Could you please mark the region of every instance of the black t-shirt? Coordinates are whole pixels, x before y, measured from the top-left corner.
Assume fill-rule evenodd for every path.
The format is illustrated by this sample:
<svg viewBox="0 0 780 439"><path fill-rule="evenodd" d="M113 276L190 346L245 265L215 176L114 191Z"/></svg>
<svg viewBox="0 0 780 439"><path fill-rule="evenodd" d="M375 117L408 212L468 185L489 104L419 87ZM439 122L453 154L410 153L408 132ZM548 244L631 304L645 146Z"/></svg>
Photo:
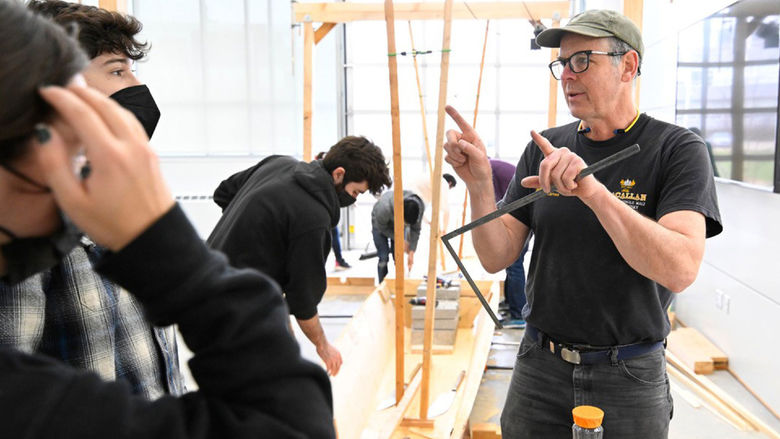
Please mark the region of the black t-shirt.
<svg viewBox="0 0 780 439"><path fill-rule="evenodd" d="M672 294L668 289L638 273L626 263L593 212L577 198L554 194L511 213L534 231L535 237L527 284L529 309L528 322L559 341L598 346L610 346L661 340L667 335L670 329L666 313ZM542 132L556 148L566 146L591 164L637 142L642 149L637 154L594 175L615 195L644 216L656 220L671 212L688 209L705 215L707 237L715 236L722 231L712 170L705 145L700 138L686 129L653 119L643 113L629 131L602 142L593 141L577 132L577 122ZM526 148L503 202L509 203L534 191L520 186L521 178L537 174L543 154L532 141Z"/></svg>

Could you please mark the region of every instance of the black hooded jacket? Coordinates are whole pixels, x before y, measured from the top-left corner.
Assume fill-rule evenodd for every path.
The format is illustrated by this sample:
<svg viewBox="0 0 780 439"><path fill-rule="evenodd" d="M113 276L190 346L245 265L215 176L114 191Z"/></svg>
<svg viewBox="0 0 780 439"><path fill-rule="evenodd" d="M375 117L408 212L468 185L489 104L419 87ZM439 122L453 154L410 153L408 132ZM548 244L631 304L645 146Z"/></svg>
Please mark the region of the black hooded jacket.
<svg viewBox="0 0 780 439"><path fill-rule="evenodd" d="M337 194L332 178L322 166L321 161L306 163L287 156L270 156L254 166L236 174L221 183L214 193L214 200L223 210L223 215L207 241L210 246L225 253L232 265L241 268L247 267L260 270L278 282L286 297L290 312L298 319L305 320L313 317L326 288L325 262L331 246L331 229L339 222L340 210Z"/></svg>

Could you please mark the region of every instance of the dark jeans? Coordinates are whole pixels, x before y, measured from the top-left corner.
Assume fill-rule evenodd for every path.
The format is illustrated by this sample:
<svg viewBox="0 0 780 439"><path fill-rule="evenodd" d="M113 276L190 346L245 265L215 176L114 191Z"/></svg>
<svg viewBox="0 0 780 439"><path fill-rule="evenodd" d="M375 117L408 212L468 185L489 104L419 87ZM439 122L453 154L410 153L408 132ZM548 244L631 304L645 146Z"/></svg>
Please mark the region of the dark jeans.
<svg viewBox="0 0 780 439"><path fill-rule="evenodd" d="M574 365L564 361L541 347L537 341L530 341L526 335L521 343L501 419L502 437L506 439L572 438L572 408L584 404L596 406L604 410L604 439L667 439L669 423L673 412L673 406L663 349L626 360L594 365Z"/></svg>
<svg viewBox="0 0 780 439"><path fill-rule="evenodd" d="M388 264L390 255L393 255L394 260L394 239L385 236L379 231L375 229L372 229L373 240L377 251L378 260L378 281L381 283L388 273Z"/></svg>
<svg viewBox="0 0 780 439"><path fill-rule="evenodd" d="M335 259L339 264L343 264L345 262L342 255L341 251L340 238L340 234L337 226L331 229L331 235L332 239L331 243Z"/></svg>
<svg viewBox="0 0 780 439"><path fill-rule="evenodd" d="M524 257L528 249L527 241L518 259L506 269L506 276L504 286L504 293L505 299L509 307L510 315L510 319L523 319L523 309L527 302L525 292L526 278L523 263Z"/></svg>

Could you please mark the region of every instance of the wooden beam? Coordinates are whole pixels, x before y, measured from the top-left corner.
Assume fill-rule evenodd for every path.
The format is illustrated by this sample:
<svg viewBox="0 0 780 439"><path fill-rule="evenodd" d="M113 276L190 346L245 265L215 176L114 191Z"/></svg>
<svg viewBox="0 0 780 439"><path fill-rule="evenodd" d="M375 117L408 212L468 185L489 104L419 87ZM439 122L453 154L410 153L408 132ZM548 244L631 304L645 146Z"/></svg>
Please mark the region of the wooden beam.
<svg viewBox="0 0 780 439"><path fill-rule="evenodd" d="M474 20L501 19L530 19L529 13L535 19L552 18L556 12L563 18L567 18L569 14L569 1L535 1L531 2L459 2L453 5L452 12L452 19ZM293 15L295 22L311 21L315 22L332 23L373 20L385 20L382 4L376 3L369 3L349 2L347 3L293 3ZM418 3L400 3L394 6L394 19L399 20L440 20L444 18L442 3Z"/></svg>
<svg viewBox="0 0 780 439"><path fill-rule="evenodd" d="M127 13L128 10L127 5L127 0L99 0L98 5L101 9L105 9L111 11L115 11L123 13Z"/></svg>
<svg viewBox="0 0 780 439"><path fill-rule="evenodd" d="M624 15L633 21L638 27L641 33L643 25L643 10L644 4L643 0L623 0L623 11ZM635 84L635 105L639 108L640 96L640 83L641 77L637 77Z"/></svg>
<svg viewBox="0 0 780 439"><path fill-rule="evenodd" d="M550 75L548 109L548 128L554 127L556 126L557 112L557 102L559 81L555 79L552 75ZM560 49L558 48L552 48L550 58L551 62L555 60L558 57ZM556 28L560 26L560 19L554 19L551 27Z"/></svg>
<svg viewBox="0 0 780 439"><path fill-rule="evenodd" d="M396 275L395 308L395 386L396 403L400 403L404 393L404 268L404 246L403 195L400 121L396 51L394 27L394 8L392 0L385 0L384 9L387 37L389 79L390 87L392 138L393 147L394 193L394 227L395 251L394 256Z"/></svg>
<svg viewBox="0 0 780 439"><path fill-rule="evenodd" d="M327 22L329 23L324 23L320 26L319 26L315 32L314 39L314 43L315 45L319 43L337 24L338 23Z"/></svg>
<svg viewBox="0 0 780 439"><path fill-rule="evenodd" d="M303 160L310 163L312 156L312 103L313 99L312 90L313 48L314 44L314 32L312 22L304 22L303 74L304 78L303 105Z"/></svg>
<svg viewBox="0 0 780 439"><path fill-rule="evenodd" d="M420 420L426 420L428 415L431 368L431 351L433 340L434 311L436 300L436 268L437 244L439 236L440 195L442 176L442 149L444 133L450 49L451 49L451 30L453 7L453 0L446 0L444 7L444 19L440 75L436 141L434 145L435 151L433 183L432 188L432 210L429 249L428 268L424 338L423 367L423 380L421 389L420 410Z"/></svg>

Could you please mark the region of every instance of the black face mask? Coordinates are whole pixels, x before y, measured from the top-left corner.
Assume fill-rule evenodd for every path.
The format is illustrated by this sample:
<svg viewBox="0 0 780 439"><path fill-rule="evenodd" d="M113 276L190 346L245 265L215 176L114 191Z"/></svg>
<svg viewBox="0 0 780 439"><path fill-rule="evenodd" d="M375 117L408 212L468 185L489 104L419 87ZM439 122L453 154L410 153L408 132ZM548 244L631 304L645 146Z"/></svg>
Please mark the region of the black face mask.
<svg viewBox="0 0 780 439"><path fill-rule="evenodd" d="M150 139L158 123L160 116L160 112L147 86L145 85L139 85L126 88L118 91L110 96L113 99L123 107L133 113L142 125Z"/></svg>
<svg viewBox="0 0 780 439"><path fill-rule="evenodd" d="M46 270L58 264L80 241L82 234L76 227L65 215L61 213L63 227L52 236L19 238L13 233L4 227L0 226L0 231L12 239L9 243L0 244L0 251L3 255L6 267L6 274L0 278L12 285L20 282L33 275ZM5 169L34 186L38 187L43 192L50 192L49 188L38 183L20 172L5 164L0 164Z"/></svg>
<svg viewBox="0 0 780 439"><path fill-rule="evenodd" d="M349 194L344 190L339 190L337 193L339 203L340 207L347 207L355 203L356 201L356 197L354 197Z"/></svg>
<svg viewBox="0 0 780 439"><path fill-rule="evenodd" d="M69 219L62 215L63 225L60 230L53 235L42 237L35 237L17 238L15 234L0 226L0 231L12 238L10 242L0 245L6 266L6 274L1 278L12 285L16 284L35 274L46 270L58 264L80 242L81 233Z"/></svg>
<svg viewBox="0 0 780 439"><path fill-rule="evenodd" d="M345 189L345 185L342 181L342 183L336 184L335 187L339 204L342 208L350 206L356 202L356 197L351 196Z"/></svg>

